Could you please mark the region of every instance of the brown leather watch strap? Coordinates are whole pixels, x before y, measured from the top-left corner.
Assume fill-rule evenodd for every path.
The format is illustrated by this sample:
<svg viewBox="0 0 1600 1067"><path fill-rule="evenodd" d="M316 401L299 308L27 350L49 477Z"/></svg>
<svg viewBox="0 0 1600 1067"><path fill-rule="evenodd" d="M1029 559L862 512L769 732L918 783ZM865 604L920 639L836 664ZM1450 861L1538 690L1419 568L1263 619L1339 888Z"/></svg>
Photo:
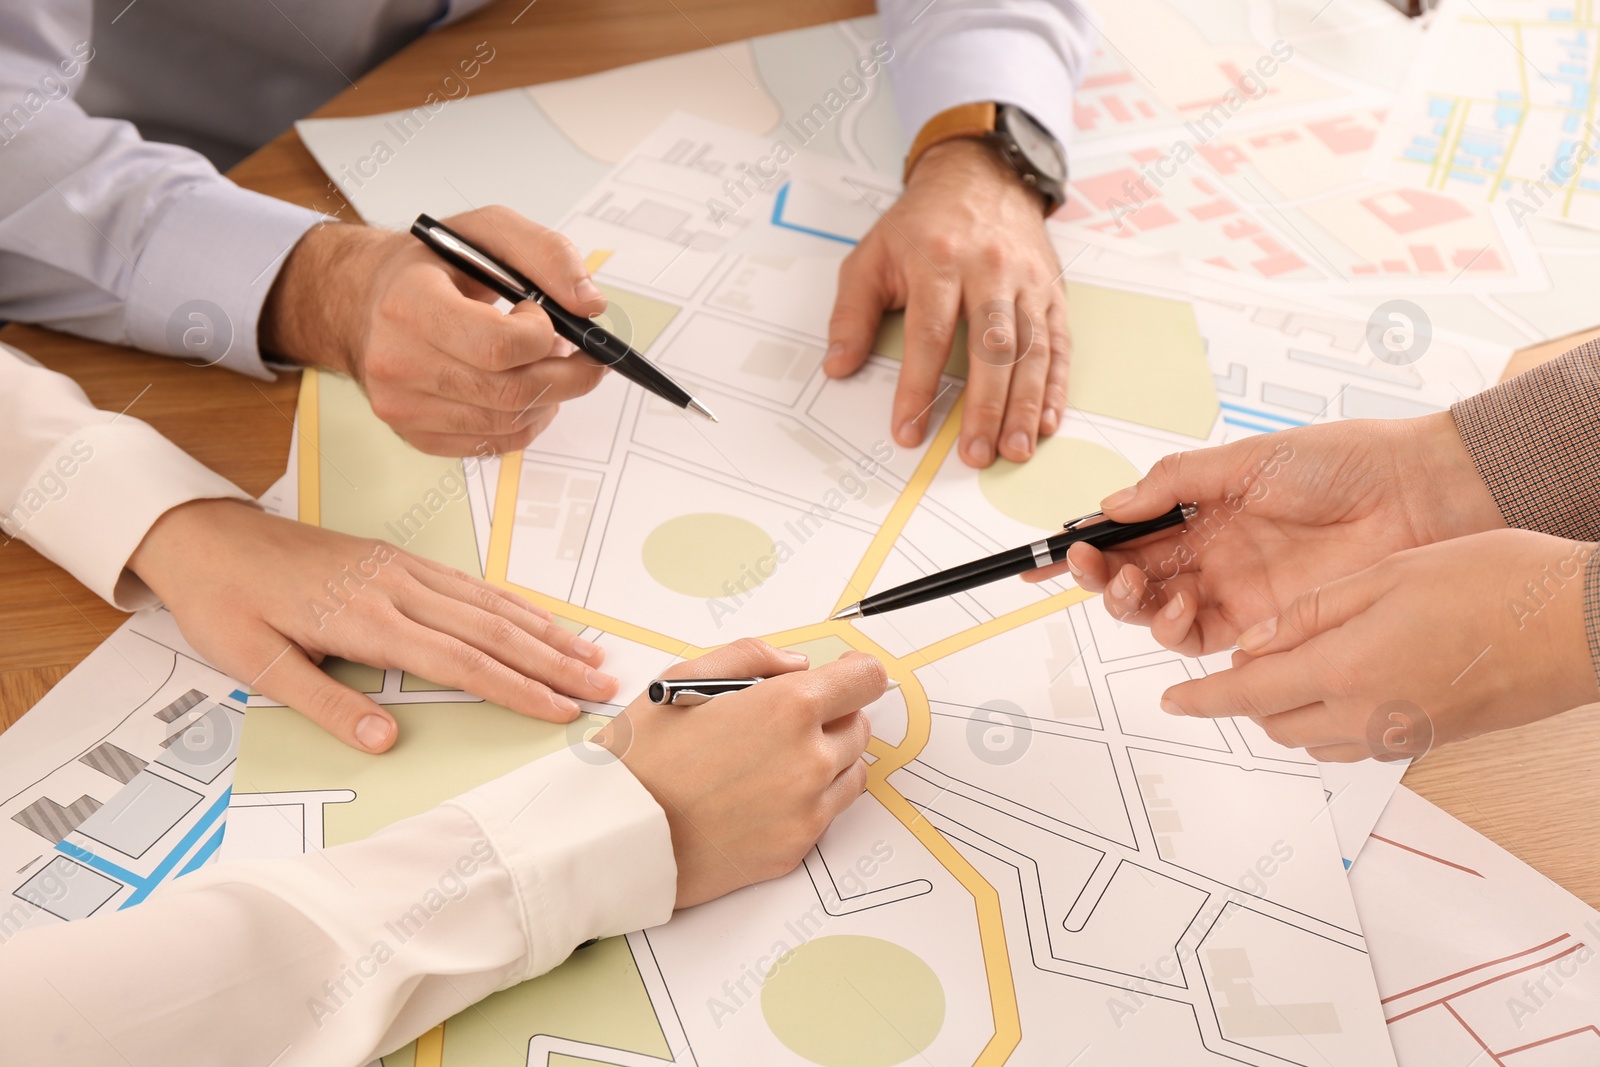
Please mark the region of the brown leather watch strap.
<svg viewBox="0 0 1600 1067"><path fill-rule="evenodd" d="M934 115L919 131L907 155L903 173L903 181L908 179L916 163L927 150L937 144L962 137L985 138L996 130L997 106L993 101L956 106Z"/></svg>

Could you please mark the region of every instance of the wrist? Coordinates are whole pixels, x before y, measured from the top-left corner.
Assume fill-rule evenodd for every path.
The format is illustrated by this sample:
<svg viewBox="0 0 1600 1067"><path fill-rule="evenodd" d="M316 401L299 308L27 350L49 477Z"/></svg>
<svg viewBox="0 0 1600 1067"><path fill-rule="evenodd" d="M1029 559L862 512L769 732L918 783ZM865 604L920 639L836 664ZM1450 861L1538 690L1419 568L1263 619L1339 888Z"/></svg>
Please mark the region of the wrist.
<svg viewBox="0 0 1600 1067"><path fill-rule="evenodd" d="M935 144L922 153L907 176L906 187L908 191L919 186L956 185L970 191L988 192L1003 197L1013 197L1025 201L1039 212L1041 219L1048 213L1048 200L1041 192L1024 181L1021 176L1004 158L998 147L986 139L974 137L960 137Z"/></svg>
<svg viewBox="0 0 1600 1067"><path fill-rule="evenodd" d="M1405 486L1407 508L1412 512L1413 524L1428 543L1502 528L1506 525L1491 492L1478 471L1449 411L1394 423L1397 468L1414 471Z"/></svg>
<svg viewBox="0 0 1600 1067"><path fill-rule="evenodd" d="M263 306L259 329L259 348L266 355L305 366L319 367L356 377L366 331L373 284L381 264L397 239L403 235L354 224L328 223L311 228L291 250Z"/></svg>
<svg viewBox="0 0 1600 1067"><path fill-rule="evenodd" d="M200 555L214 553L217 538L232 535L221 531L222 527L235 521L249 521L249 517L263 514L252 504L232 499L196 499L172 507L161 515L144 535L125 565L163 602L167 602L178 593L186 573L192 573L192 561Z"/></svg>

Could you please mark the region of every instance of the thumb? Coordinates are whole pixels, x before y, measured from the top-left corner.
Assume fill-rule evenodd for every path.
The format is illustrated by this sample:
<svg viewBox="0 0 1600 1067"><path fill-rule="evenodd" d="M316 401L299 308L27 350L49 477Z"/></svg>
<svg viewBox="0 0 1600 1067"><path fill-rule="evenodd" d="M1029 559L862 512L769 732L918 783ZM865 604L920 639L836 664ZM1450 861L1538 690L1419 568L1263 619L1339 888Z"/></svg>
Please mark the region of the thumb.
<svg viewBox="0 0 1600 1067"><path fill-rule="evenodd" d="M391 748L398 734L397 725L391 715L373 700L337 682L309 661L299 647L274 634L288 646L267 654L274 659L252 684L268 697L297 711L349 746L369 753L379 753Z"/></svg>
<svg viewBox="0 0 1600 1067"><path fill-rule="evenodd" d="M1254 657L1296 648L1312 638L1342 625L1369 608L1380 596L1378 584L1371 579L1369 570L1315 587L1299 595L1282 610L1255 624L1240 634L1237 643L1241 650Z"/></svg>
<svg viewBox="0 0 1600 1067"><path fill-rule="evenodd" d="M734 642L698 658L678 664L665 672L663 676L675 679L769 677L805 669L809 663L808 657L801 653L779 649L755 638L746 638Z"/></svg>
<svg viewBox="0 0 1600 1067"><path fill-rule="evenodd" d="M508 263L531 279L557 303L577 314L592 318L606 310L606 300L592 279L576 246L562 234L535 223L509 208L495 205L443 220L479 246Z"/></svg>
<svg viewBox="0 0 1600 1067"><path fill-rule="evenodd" d="M881 243L869 238L847 256L840 267L836 300L828 328L829 344L823 370L829 377L838 378L854 374L867 360L891 294L885 280Z"/></svg>

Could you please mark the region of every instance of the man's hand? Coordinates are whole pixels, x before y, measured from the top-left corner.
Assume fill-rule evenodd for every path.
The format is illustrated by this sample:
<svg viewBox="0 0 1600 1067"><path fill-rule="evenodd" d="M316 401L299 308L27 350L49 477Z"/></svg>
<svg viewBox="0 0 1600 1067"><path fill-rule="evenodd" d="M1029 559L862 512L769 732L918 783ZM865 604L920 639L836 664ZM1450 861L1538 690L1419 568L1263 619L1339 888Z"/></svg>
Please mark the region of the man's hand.
<svg viewBox="0 0 1600 1067"><path fill-rule="evenodd" d="M1430 746L1514 726L1600 700L1584 624L1584 570L1594 546L1521 530L1502 529L1458 538L1399 553L1360 573L1311 589L1241 635L1233 669L1169 688L1161 704L1168 713L1207 716L1250 715L1277 743L1306 749L1315 758L1333 761L1421 756Z"/></svg>
<svg viewBox="0 0 1600 1067"><path fill-rule="evenodd" d="M923 440L959 316L967 318L970 368L959 453L971 467L988 467L998 454L1020 463L1032 456L1039 436L1054 434L1066 409L1070 343L1060 266L1043 224L1043 198L1025 185L991 146L968 138L935 145L919 159L903 194L842 264L825 369L835 379L853 374L866 360L885 309L906 309L906 346L891 421L895 441L912 448Z"/></svg>
<svg viewBox="0 0 1600 1067"><path fill-rule="evenodd" d="M514 451L527 445L554 417L560 402L585 394L599 383L604 370L555 336L549 317L533 302L520 303L506 316L493 307L494 294L445 262L410 234L332 223L310 230L291 252L266 301L260 327L261 349L270 355L347 374L363 384L375 412L416 448L432 454L456 456ZM480 247L524 273L562 305L579 314L598 315L607 305L573 245L564 237L500 206L443 220Z"/></svg>
<svg viewBox="0 0 1600 1067"><path fill-rule="evenodd" d="M401 668L504 705L521 714L560 723L576 719L580 707L570 697L604 701L616 691L617 679L598 671L604 651L557 625L546 611L467 574L409 554L386 543L352 537L272 516L236 500L201 500L174 507L157 520L130 559L129 567L163 600L191 644L220 670L301 712L347 744L371 752L384 752L396 741L397 723L381 705L333 680L315 665L331 655L382 668Z"/></svg>
<svg viewBox="0 0 1600 1067"><path fill-rule="evenodd" d="M1199 512L1185 527L1103 553L1088 544L1073 545L1065 563L1030 574L1037 581L1069 569L1080 586L1102 593L1112 616L1150 627L1158 643L1187 655L1202 655L1232 646L1240 633L1314 587L1361 571L1396 551L1505 525L1447 413L1399 422L1353 421L1296 429L1164 458L1136 485L1102 502L1106 515L1123 523L1152 518L1180 503L1197 503Z"/></svg>
<svg viewBox="0 0 1600 1067"><path fill-rule="evenodd" d="M815 670L806 671L807 658L748 638L672 669L668 677L766 677L768 681L695 707L657 706L640 696L593 739L617 755L663 807L668 820L678 867L677 907L689 907L753 883L780 876L795 868L837 815L864 792L868 768L862 757L872 728L862 709L884 694L888 678L880 661L856 652Z"/></svg>

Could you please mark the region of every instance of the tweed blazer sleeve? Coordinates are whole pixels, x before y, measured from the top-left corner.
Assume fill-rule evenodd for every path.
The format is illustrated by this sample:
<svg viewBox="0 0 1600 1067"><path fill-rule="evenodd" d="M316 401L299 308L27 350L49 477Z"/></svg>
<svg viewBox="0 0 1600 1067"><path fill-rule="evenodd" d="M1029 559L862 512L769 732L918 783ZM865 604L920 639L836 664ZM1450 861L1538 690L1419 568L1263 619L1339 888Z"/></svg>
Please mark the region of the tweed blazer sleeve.
<svg viewBox="0 0 1600 1067"><path fill-rule="evenodd" d="M1451 407L1457 429L1508 525L1581 541L1600 542L1600 343L1599 339ZM1600 681L1600 555L1597 551L1588 561L1585 576L1585 610L1590 654Z"/></svg>

